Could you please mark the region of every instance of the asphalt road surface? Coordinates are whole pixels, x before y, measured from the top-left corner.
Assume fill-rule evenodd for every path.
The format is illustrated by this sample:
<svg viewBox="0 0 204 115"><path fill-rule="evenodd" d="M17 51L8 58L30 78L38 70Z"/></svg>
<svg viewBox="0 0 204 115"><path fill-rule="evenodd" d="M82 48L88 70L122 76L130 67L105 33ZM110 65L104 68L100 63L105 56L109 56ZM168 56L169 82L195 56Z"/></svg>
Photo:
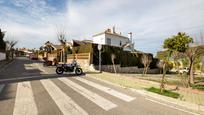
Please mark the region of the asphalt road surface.
<svg viewBox="0 0 204 115"><path fill-rule="evenodd" d="M92 78L85 75L81 76L76 76L72 74L65 74L60 76L55 74L54 68L44 67L42 65L39 61L32 61L25 58L18 58L13 62L6 67L0 70L0 115L63 115L61 114L68 115L191 115L195 113L167 103L161 102L155 99L148 98L140 94L115 86L102 82Z"/></svg>

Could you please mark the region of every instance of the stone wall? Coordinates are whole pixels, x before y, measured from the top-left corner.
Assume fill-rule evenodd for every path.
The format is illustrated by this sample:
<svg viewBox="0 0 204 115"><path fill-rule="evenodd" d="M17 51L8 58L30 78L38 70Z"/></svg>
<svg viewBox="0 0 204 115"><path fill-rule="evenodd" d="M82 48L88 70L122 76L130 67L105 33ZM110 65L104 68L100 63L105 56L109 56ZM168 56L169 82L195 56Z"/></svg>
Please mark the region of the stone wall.
<svg viewBox="0 0 204 115"><path fill-rule="evenodd" d="M0 53L0 61L6 59L6 54L1 52Z"/></svg>
<svg viewBox="0 0 204 115"><path fill-rule="evenodd" d="M140 74L143 73L143 68L138 68L137 66L133 67L120 67L120 65L115 65L116 71L118 73L136 73ZM114 73L114 69L113 65L102 65L101 67L102 71ZM148 69L147 73L152 74L158 74L159 73L159 69ZM99 70L99 66L98 65L96 66L95 64L94 68L97 70Z"/></svg>

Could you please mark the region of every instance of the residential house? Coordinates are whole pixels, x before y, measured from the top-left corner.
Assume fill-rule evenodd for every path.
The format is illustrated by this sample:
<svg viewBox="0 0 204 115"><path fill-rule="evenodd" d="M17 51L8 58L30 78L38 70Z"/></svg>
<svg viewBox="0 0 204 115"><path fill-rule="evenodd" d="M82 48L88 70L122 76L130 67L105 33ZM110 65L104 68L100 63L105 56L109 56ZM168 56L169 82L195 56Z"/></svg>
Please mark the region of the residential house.
<svg viewBox="0 0 204 115"><path fill-rule="evenodd" d="M115 27L114 26L112 30L110 29L108 29L103 32L93 35L93 43L97 44L108 45L113 46L122 47L125 49L123 50L129 51L133 51L134 49L134 44L132 39L132 35L131 31L128 35L130 36L127 37L121 34L122 33L118 33L115 31Z"/></svg>
<svg viewBox="0 0 204 115"><path fill-rule="evenodd" d="M54 61L52 60L57 59L58 62L64 62L66 60L66 56L64 56L65 54L65 49L63 45L57 45L52 43L48 41L43 45L43 49L45 50L45 54L43 55L50 61ZM67 46L72 47L72 43L68 42L66 42L66 48Z"/></svg>

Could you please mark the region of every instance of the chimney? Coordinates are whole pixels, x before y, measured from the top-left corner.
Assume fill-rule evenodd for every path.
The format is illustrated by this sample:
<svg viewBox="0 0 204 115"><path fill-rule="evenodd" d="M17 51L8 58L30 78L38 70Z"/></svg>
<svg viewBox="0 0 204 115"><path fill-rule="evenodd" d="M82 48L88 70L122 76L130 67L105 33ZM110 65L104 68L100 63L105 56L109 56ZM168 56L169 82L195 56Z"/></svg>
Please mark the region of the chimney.
<svg viewBox="0 0 204 115"><path fill-rule="evenodd" d="M112 31L113 33L117 33L115 31L115 26L113 26Z"/></svg>
<svg viewBox="0 0 204 115"><path fill-rule="evenodd" d="M129 34L128 32L128 37L132 44L132 32L130 32Z"/></svg>
<svg viewBox="0 0 204 115"><path fill-rule="evenodd" d="M111 33L111 29L108 28L106 31L106 32Z"/></svg>

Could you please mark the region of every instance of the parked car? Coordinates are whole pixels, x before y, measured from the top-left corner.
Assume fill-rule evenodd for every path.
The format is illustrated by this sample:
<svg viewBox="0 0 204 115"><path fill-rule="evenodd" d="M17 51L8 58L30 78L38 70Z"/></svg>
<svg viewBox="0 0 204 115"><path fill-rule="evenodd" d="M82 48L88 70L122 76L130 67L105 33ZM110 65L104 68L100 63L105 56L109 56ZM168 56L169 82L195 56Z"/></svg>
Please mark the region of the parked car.
<svg viewBox="0 0 204 115"><path fill-rule="evenodd" d="M38 57L34 54L30 54L29 57L31 60L38 60Z"/></svg>
<svg viewBox="0 0 204 115"><path fill-rule="evenodd" d="M187 67L182 68L184 69L179 69L179 73L188 73L189 72L189 68Z"/></svg>

